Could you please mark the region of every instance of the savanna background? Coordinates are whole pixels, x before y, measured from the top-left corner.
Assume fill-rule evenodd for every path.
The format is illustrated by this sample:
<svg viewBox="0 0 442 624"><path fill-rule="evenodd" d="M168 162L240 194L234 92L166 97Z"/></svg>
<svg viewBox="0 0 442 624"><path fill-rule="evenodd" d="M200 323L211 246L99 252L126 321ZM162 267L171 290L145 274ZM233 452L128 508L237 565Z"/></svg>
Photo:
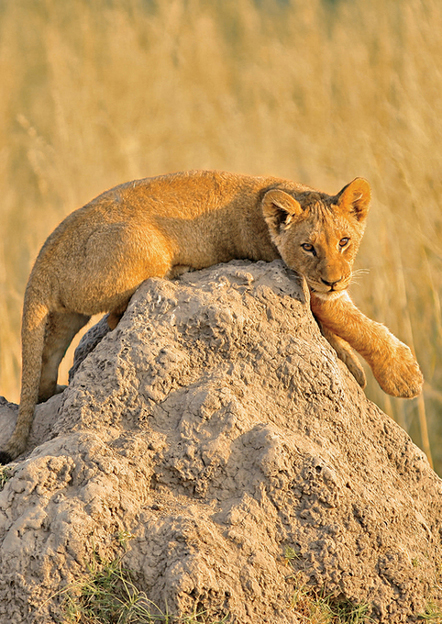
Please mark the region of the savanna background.
<svg viewBox="0 0 442 624"><path fill-rule="evenodd" d="M358 276L351 290L353 298L366 314L387 324L393 332L414 348L426 379L423 397L410 401L388 398L369 375L368 396L402 425L434 461L435 468L442 474L442 329L441 306L442 272L442 149L442 4L437 0L115 0L0 0L0 394L17 403L19 394L21 305L27 277L38 250L50 232L64 216L106 189L126 180L190 168L217 168L252 174L269 174L290 178L333 194L356 176L366 177L372 185L373 203L366 233L357 262ZM65 379L72 356L72 349L62 370Z"/></svg>

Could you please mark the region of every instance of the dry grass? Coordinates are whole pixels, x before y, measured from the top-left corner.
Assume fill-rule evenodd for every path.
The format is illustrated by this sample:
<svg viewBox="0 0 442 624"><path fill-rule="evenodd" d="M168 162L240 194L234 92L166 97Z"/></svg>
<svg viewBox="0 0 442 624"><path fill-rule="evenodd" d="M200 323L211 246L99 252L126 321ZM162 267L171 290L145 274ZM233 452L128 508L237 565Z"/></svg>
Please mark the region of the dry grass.
<svg viewBox="0 0 442 624"><path fill-rule="evenodd" d="M442 75L440 57L442 6L438 0L352 0L279 1L275 0L91 0L0 0L0 186L2 190L0 256L0 393L17 401L19 373L19 326L23 291L31 263L44 239L62 217L106 188L129 179L189 168L222 168L235 171L286 176L333 193L355 176L364 176L373 184L373 209L357 266L370 271L360 276L351 292L365 313L388 324L395 333L414 346L427 381L424 400L407 402L387 398L371 381L368 394L410 431L417 443L425 444L424 426L428 423L435 464L442 473L442 428L437 418L442 402L441 342L442 230L441 195Z"/></svg>

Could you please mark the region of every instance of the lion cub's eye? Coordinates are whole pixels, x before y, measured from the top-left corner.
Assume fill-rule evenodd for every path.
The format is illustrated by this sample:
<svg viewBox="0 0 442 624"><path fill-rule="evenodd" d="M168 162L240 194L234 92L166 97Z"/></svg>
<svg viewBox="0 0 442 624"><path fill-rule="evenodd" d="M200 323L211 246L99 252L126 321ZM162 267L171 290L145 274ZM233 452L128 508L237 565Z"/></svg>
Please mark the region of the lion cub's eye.
<svg viewBox="0 0 442 624"><path fill-rule="evenodd" d="M339 246L342 248L346 246L349 242L350 239L347 237L343 237L339 242Z"/></svg>
<svg viewBox="0 0 442 624"><path fill-rule="evenodd" d="M315 249L313 245L309 243L305 243L301 245L302 247L306 252L313 253L313 255L316 255Z"/></svg>

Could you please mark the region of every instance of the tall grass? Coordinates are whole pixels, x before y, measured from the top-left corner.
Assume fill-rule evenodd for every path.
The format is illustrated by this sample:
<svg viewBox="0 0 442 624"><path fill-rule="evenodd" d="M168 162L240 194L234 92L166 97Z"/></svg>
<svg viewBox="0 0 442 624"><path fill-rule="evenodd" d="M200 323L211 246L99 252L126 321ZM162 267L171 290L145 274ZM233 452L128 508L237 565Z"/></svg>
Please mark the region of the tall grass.
<svg viewBox="0 0 442 624"><path fill-rule="evenodd" d="M439 0L310 0L157 0L69 0L0 0L0 230L0 393L17 401L20 363L19 328L23 292L30 267L42 242L61 218L106 188L130 179L190 168L219 168L250 173L285 176L332 193L357 176L364 176L373 184L373 207L357 266L367 270L352 287L353 298L368 315L382 321L415 349L427 380L423 400L407 402L386 397L371 380L367 394L392 415L424 446L426 423L436 467L442 472L442 427L438 414L442 408L442 328L441 305L442 267L442 213L438 202L442 195L442 72L440 44L442 6Z"/></svg>

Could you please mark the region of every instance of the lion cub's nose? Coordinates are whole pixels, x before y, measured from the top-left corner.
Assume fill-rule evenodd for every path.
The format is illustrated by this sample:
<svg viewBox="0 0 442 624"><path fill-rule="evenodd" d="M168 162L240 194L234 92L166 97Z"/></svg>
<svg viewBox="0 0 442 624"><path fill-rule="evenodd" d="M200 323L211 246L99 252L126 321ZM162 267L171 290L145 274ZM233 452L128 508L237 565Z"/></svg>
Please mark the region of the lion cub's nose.
<svg viewBox="0 0 442 624"><path fill-rule="evenodd" d="M342 280L342 277L332 282L323 279L322 277L321 279L322 283L331 288L331 289L335 288L333 287Z"/></svg>

